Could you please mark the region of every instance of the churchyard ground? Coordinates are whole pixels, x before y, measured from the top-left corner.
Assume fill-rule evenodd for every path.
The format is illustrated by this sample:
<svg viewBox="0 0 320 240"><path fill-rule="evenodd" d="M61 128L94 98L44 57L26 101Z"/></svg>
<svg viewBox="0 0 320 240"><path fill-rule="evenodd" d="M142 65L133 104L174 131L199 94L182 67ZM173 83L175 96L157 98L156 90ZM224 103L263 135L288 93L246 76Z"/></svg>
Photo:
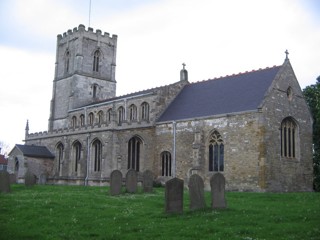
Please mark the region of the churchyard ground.
<svg viewBox="0 0 320 240"><path fill-rule="evenodd" d="M311 192L299 193L258 193L226 192L227 209L213 211L210 207L210 192L205 192L206 203L207 207L205 210L190 211L188 191L184 190L184 206L182 214L166 214L164 207L164 188L154 188L152 193L142 193L141 187L136 194L124 194L117 196L110 196L108 187L61 186L43 185L36 185L29 188L23 185L11 185L11 193L0 193L0 239L96 239L242 239L246 240L259 239L320 239L320 194Z"/></svg>

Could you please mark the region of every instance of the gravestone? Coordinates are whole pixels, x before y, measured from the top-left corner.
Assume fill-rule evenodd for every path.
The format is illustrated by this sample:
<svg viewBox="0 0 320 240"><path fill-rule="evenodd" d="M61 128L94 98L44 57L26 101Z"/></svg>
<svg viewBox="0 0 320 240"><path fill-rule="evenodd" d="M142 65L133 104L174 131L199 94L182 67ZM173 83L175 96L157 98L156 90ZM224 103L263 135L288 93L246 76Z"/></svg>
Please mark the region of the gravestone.
<svg viewBox="0 0 320 240"><path fill-rule="evenodd" d="M212 208L226 208L227 206L225 196L225 179L222 173L217 173L213 175L210 180L211 191L212 203Z"/></svg>
<svg viewBox="0 0 320 240"><path fill-rule="evenodd" d="M4 170L1 170L0 173L0 193L7 193L11 192L10 183L10 177L8 172Z"/></svg>
<svg viewBox="0 0 320 240"><path fill-rule="evenodd" d="M10 184L15 184L17 182L17 178L15 173L11 173L10 175L9 173Z"/></svg>
<svg viewBox="0 0 320 240"><path fill-rule="evenodd" d="M117 195L121 194L122 186L122 175L121 171L117 170L113 170L110 177L110 195L114 196Z"/></svg>
<svg viewBox="0 0 320 240"><path fill-rule="evenodd" d="M176 178L174 178L166 182L165 187L165 209L166 213L182 213L183 211L183 197L184 181L180 179Z"/></svg>
<svg viewBox="0 0 320 240"><path fill-rule="evenodd" d="M137 191L137 173L134 169L130 169L130 171L129 169L126 175L126 191L129 193L136 193Z"/></svg>
<svg viewBox="0 0 320 240"><path fill-rule="evenodd" d="M194 174L190 177L188 186L189 188L190 204L190 208L191 210L204 209L206 206L204 195L204 182L202 178L197 174Z"/></svg>
<svg viewBox="0 0 320 240"><path fill-rule="evenodd" d="M47 175L45 174L41 174L39 178L39 184L41 185L45 185L47 182Z"/></svg>
<svg viewBox="0 0 320 240"><path fill-rule="evenodd" d="M153 191L153 176L154 178L152 171L148 170L146 170L145 172L144 170L143 177L143 192L149 193Z"/></svg>
<svg viewBox="0 0 320 240"><path fill-rule="evenodd" d="M30 187L36 184L36 176L30 172L28 170L25 175L25 186Z"/></svg>

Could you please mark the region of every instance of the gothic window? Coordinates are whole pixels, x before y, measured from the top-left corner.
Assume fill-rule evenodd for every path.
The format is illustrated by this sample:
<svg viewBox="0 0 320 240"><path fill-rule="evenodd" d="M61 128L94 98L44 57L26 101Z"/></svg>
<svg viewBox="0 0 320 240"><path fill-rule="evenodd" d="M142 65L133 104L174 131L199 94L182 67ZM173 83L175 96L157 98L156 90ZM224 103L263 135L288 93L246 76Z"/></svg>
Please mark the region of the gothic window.
<svg viewBox="0 0 320 240"><path fill-rule="evenodd" d="M77 172L78 170L78 165L80 161L81 157L81 147L82 149L80 142L79 143L78 141L73 144L73 150L74 166L74 171Z"/></svg>
<svg viewBox="0 0 320 240"><path fill-rule="evenodd" d="M143 102L141 106L141 119L147 121L149 120L149 104L147 102Z"/></svg>
<svg viewBox="0 0 320 240"><path fill-rule="evenodd" d="M112 119L112 108L110 108L109 110L108 108L107 115L107 121L110 123Z"/></svg>
<svg viewBox="0 0 320 240"><path fill-rule="evenodd" d="M134 137L130 139L128 143L128 169L133 169L137 171L139 171L140 159L140 152L142 143L141 139L137 137Z"/></svg>
<svg viewBox="0 0 320 240"><path fill-rule="evenodd" d="M165 176L171 176L172 174L172 165L171 156L170 152L166 151L165 151L161 153L161 158L162 174L160 175Z"/></svg>
<svg viewBox="0 0 320 240"><path fill-rule="evenodd" d="M56 148L57 165L57 172L60 173L61 166L63 159L63 155L64 147L62 143L59 143Z"/></svg>
<svg viewBox="0 0 320 240"><path fill-rule="evenodd" d="M92 126L94 122L94 115L91 111L91 113L89 113L89 125L91 125Z"/></svg>
<svg viewBox="0 0 320 240"><path fill-rule="evenodd" d="M95 172L100 171L101 171L102 152L102 145L101 143L98 139L94 141L92 145L93 156L94 170Z"/></svg>
<svg viewBox="0 0 320 240"><path fill-rule="evenodd" d="M129 109L129 113L130 121L134 121L137 120L137 107L133 104L131 105L130 105Z"/></svg>
<svg viewBox="0 0 320 240"><path fill-rule="evenodd" d="M68 73L69 72L70 64L70 53L68 49L65 54L65 72Z"/></svg>
<svg viewBox="0 0 320 240"><path fill-rule="evenodd" d="M99 72L99 67L100 55L101 55L99 50L97 50L94 52L93 65L93 71L95 72Z"/></svg>
<svg viewBox="0 0 320 240"><path fill-rule="evenodd" d="M100 126L103 122L103 111L99 111L98 114L98 122Z"/></svg>
<svg viewBox="0 0 320 240"><path fill-rule="evenodd" d="M219 132L215 130L211 135L209 141L209 171L213 171L220 172L224 171L224 146L222 138Z"/></svg>
<svg viewBox="0 0 320 240"><path fill-rule="evenodd" d="M72 128L75 128L77 124L77 120L76 116L73 116L72 119L71 124Z"/></svg>
<svg viewBox="0 0 320 240"><path fill-rule="evenodd" d="M296 154L297 134L297 126L295 122L292 117L287 117L282 121L281 126L280 133L281 131L281 156L283 157L292 158L296 158Z"/></svg>
<svg viewBox="0 0 320 240"><path fill-rule="evenodd" d="M121 124L125 119L125 110L122 106L118 108L118 123Z"/></svg>
<svg viewBox="0 0 320 240"><path fill-rule="evenodd" d="M82 113L80 116L80 125L82 128L85 124L85 117Z"/></svg>

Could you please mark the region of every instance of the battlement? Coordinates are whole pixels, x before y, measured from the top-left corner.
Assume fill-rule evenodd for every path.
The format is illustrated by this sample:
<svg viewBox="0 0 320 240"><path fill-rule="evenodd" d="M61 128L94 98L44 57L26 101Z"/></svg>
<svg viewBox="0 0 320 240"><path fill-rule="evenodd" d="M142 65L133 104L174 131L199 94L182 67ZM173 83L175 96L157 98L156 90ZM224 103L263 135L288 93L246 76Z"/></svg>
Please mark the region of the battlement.
<svg viewBox="0 0 320 240"><path fill-rule="evenodd" d="M70 29L62 34L57 35L58 41L59 41L69 36L71 36L76 35L80 33L84 33L92 35L96 35L96 37L100 37L114 40L116 41L118 36L114 34L110 37L110 35L108 32L104 32L102 35L102 31L99 29L97 29L94 33L94 29L90 27L89 26L87 31L85 27L83 24L81 24L77 27L73 28L73 30Z"/></svg>

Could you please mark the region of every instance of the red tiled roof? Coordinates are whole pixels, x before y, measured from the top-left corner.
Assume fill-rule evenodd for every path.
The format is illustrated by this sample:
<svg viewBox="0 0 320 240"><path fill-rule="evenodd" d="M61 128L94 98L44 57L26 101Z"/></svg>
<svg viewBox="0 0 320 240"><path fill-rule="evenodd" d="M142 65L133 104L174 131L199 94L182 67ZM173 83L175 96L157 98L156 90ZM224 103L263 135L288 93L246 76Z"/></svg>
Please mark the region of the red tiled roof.
<svg viewBox="0 0 320 240"><path fill-rule="evenodd" d="M7 165L7 161L8 162L4 155L1 155L0 153L0 164L5 165Z"/></svg>

